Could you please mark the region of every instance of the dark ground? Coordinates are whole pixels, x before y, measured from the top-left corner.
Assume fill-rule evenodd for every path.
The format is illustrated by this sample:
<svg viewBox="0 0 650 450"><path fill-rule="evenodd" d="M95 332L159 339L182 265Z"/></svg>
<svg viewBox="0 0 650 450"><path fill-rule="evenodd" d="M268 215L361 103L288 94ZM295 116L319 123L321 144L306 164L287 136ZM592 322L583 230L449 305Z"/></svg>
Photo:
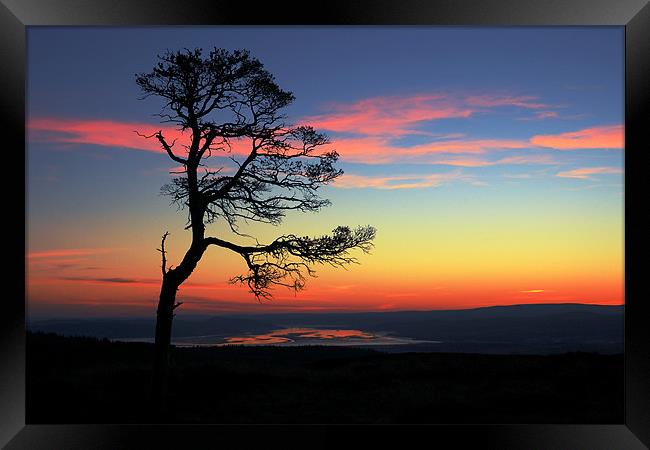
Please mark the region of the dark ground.
<svg viewBox="0 0 650 450"><path fill-rule="evenodd" d="M623 355L602 355L590 353L570 353L559 355L497 355L434 353L385 353L362 349L339 347L222 347L218 348L173 348L169 401L173 413L166 420L179 423L573 423L590 424L623 423ZM148 410L148 394L153 348L151 344L113 342L91 338L67 337L41 333L27 333L27 423L145 423L158 421Z"/></svg>

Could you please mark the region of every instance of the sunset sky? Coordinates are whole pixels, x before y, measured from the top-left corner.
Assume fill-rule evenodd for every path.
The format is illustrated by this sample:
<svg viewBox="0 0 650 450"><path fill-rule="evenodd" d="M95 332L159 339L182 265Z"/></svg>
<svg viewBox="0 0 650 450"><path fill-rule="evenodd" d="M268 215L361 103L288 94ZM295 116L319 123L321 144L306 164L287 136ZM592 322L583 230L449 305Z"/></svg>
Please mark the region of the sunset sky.
<svg viewBox="0 0 650 450"><path fill-rule="evenodd" d="M374 251L346 270L317 267L318 278L308 279L307 290L297 293L276 288L274 300L258 303L246 288L229 285L228 280L246 269L240 256L224 249L210 248L195 272L179 291L180 314L250 312L448 309L526 303L565 303L623 304L624 27L473 28L451 27L221 27L79 28L29 27L27 81L27 265L28 313L31 318L99 316L153 316L160 284L160 238L167 231L170 264L177 265L189 243L185 212L177 212L159 192L177 166L154 142L135 135L169 128L154 117L162 103L153 97L141 101L134 74L152 70L158 53L185 48L249 49L297 100L285 111L293 124L310 124L329 135L345 175L320 193L333 204L319 213L288 215L281 226L253 225L241 229L264 243L282 234L323 235L340 225L372 225L378 228ZM231 235L223 225L210 225L207 233L250 245L256 242Z"/></svg>

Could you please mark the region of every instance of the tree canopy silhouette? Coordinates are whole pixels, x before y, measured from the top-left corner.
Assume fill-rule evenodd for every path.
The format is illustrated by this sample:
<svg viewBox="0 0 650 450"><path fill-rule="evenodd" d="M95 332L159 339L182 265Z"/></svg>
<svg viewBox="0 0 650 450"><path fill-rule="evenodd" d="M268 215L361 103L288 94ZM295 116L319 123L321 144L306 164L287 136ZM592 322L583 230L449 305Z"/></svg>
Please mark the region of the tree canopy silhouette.
<svg viewBox="0 0 650 450"><path fill-rule="evenodd" d="M376 230L370 226L357 227L337 226L331 234L318 237L283 235L267 244L241 245L216 236L206 236L206 225L222 220L236 236L247 236L240 231L240 224L254 222L279 225L288 211L318 211L331 203L317 195L318 188L331 182L343 173L334 166L339 156L335 150L322 150L329 142L327 137L308 126L290 126L282 110L295 100L293 94L280 88L272 75L248 51L213 49L207 55L199 48L164 53L151 72L136 75L136 82L146 97L153 96L163 99L163 108L157 115L163 123L171 123L188 137L188 142L180 148L160 131L143 138L157 140L168 156L184 169L161 189L180 209L188 209L187 229L192 233L191 243L178 266L169 266L165 243L169 233L163 234L160 251L162 255L162 283L157 311L153 392L156 400L163 406L166 389L168 356L174 310L183 303L175 300L180 286L191 274L208 248L214 246L230 250L242 256L248 271L232 278L231 282L245 284L256 298L270 298L272 287L283 286L298 291L304 288L306 276L314 274L314 264L343 266L357 261L349 250L370 251ZM209 157L219 167L207 166Z"/></svg>

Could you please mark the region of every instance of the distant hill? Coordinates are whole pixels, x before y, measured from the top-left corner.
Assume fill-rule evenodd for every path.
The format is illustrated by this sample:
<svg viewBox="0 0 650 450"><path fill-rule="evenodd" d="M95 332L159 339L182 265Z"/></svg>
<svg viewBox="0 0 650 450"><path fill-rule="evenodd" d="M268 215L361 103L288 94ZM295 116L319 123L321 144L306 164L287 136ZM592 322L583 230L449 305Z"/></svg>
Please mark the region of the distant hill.
<svg viewBox="0 0 650 450"><path fill-rule="evenodd" d="M352 324L372 329L390 322L418 322L436 319L456 320L487 319L513 319L536 318L559 314L579 316L584 313L590 313L623 318L624 306L593 305L568 303L566 304L529 304L485 307L469 309L417 311L357 312L359 313L291 313L232 315L226 317L241 318L245 317L274 323L278 325L286 326L298 324L306 326L345 326Z"/></svg>
<svg viewBox="0 0 650 450"><path fill-rule="evenodd" d="M230 336L263 333L282 328L294 327L339 328L353 329L429 341L442 341L438 344L408 345L385 349L393 351L448 351L502 353L552 353L566 351L599 351L607 353L623 352L624 307L577 304L533 304L490 307L460 310L341 313L300 313L229 315L187 318L177 317L174 322L173 335L177 338L200 336ZM35 321L29 324L29 330L58 333L62 335L138 339L152 338L154 334L154 319L83 319Z"/></svg>
<svg viewBox="0 0 650 450"><path fill-rule="evenodd" d="M593 351L605 353L619 353L623 351L624 333L624 307L580 304L531 304L523 305L498 306L461 310L410 311L394 312L321 314L282 314L266 315L265 319L282 326L350 327L369 332L387 332L394 335L421 340L441 341L441 344L421 344L396 347L385 350L396 351L435 351L497 353L559 353L569 351Z"/></svg>

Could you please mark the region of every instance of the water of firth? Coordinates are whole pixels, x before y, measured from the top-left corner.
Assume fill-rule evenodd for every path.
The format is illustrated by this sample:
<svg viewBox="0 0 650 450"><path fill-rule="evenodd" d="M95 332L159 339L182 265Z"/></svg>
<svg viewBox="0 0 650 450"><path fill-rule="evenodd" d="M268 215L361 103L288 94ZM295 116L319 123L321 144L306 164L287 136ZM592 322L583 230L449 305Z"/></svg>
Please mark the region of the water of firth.
<svg viewBox="0 0 650 450"><path fill-rule="evenodd" d="M429 341L419 340L403 337L392 336L382 333L371 333L353 329L336 329L292 327L274 330L266 333L256 334L246 334L235 336L212 335L181 337L173 338L172 343L179 347L241 345L251 346L256 345L292 346L309 345L354 346L397 345L427 343L435 343L439 341ZM138 341L151 342L151 339L118 339L124 341Z"/></svg>

